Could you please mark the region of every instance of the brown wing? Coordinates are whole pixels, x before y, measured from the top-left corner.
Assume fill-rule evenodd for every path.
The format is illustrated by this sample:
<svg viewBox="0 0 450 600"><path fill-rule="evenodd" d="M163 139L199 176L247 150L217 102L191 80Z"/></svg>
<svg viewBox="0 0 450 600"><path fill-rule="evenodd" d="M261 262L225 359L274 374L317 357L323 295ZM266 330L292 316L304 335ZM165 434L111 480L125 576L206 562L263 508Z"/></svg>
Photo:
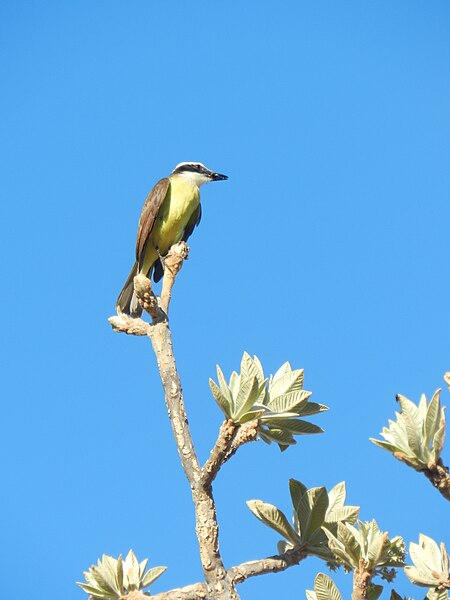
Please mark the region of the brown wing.
<svg viewBox="0 0 450 600"><path fill-rule="evenodd" d="M162 204L167 194L170 184L169 178L164 178L159 181L150 192L146 199L140 216L136 242L136 260L141 268L141 262L144 258L145 248Z"/></svg>

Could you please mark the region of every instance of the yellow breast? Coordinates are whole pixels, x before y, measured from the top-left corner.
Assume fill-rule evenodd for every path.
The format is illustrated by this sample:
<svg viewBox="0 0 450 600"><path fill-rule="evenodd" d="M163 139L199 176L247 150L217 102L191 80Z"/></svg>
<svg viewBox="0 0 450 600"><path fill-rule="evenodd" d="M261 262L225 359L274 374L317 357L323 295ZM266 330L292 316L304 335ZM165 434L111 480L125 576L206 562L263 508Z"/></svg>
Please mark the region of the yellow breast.
<svg viewBox="0 0 450 600"><path fill-rule="evenodd" d="M198 208L200 200L199 188L185 181L181 178L173 177L171 180L170 188L161 208L156 224L158 231L157 235L160 251L164 254L168 251L171 245L181 240L184 231L195 210Z"/></svg>
<svg viewBox="0 0 450 600"><path fill-rule="evenodd" d="M200 202L200 195L199 188L186 180L184 177L170 177L170 186L167 195L162 204L148 242L142 272L146 273L157 259L158 255L155 249L157 247L161 255L165 255L173 244L179 242L182 238L185 229L194 212L197 210Z"/></svg>

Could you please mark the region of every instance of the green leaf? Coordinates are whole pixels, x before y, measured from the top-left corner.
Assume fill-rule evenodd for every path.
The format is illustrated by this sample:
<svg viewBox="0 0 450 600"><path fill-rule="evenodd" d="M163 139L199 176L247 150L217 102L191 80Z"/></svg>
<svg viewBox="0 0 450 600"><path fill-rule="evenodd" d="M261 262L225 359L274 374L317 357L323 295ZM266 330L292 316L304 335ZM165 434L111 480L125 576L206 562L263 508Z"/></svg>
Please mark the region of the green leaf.
<svg viewBox="0 0 450 600"><path fill-rule="evenodd" d="M323 573L320 573L316 576L314 584L314 588L316 595L317 600L342 600L341 594L331 578Z"/></svg>
<svg viewBox="0 0 450 600"><path fill-rule="evenodd" d="M434 462L438 462L444 446L445 436L446 432L445 411L445 406L441 411L441 417L439 427L436 432L433 440L432 447Z"/></svg>
<svg viewBox="0 0 450 600"><path fill-rule="evenodd" d="M428 446L428 444L433 441L434 434L439 427L440 415L440 389L438 389L432 397L428 406L426 417L425 425L425 429L426 437L425 442Z"/></svg>
<svg viewBox="0 0 450 600"><path fill-rule="evenodd" d="M215 382L210 378L209 383L212 394L225 416L230 419L232 418L231 413L231 408L230 404L225 396L221 391Z"/></svg>
<svg viewBox="0 0 450 600"><path fill-rule="evenodd" d="M323 433L323 429L311 423L298 419L288 418L284 419L279 417L265 420L266 425L271 428L276 428L285 430L295 435L305 435L312 434Z"/></svg>
<svg viewBox="0 0 450 600"><path fill-rule="evenodd" d="M328 493L329 502L328 513L338 508L342 508L344 506L346 495L346 485L344 480L334 486Z"/></svg>
<svg viewBox="0 0 450 600"><path fill-rule="evenodd" d="M256 399L256 393L259 386L256 377L254 377L251 379L244 380L240 388L235 401L235 405L234 418L238 419L242 416L251 408L253 404Z"/></svg>
<svg viewBox="0 0 450 600"><path fill-rule="evenodd" d="M119 598L119 596L114 596L112 595L108 592L104 592L93 586L86 584L78 582L76 584L80 587L88 594L94 597L95 598L101 598L105 600L111 600L109 599Z"/></svg>
<svg viewBox="0 0 450 600"><path fill-rule="evenodd" d="M273 505L257 500L247 501L247 505L253 514L266 525L274 530L296 546L301 543L300 538L290 524L283 512Z"/></svg>
<svg viewBox="0 0 450 600"><path fill-rule="evenodd" d="M371 584L369 587L367 594L367 600L378 600L383 590L383 586L379 585Z"/></svg>
<svg viewBox="0 0 450 600"><path fill-rule="evenodd" d="M252 410L243 414L238 420L238 424L243 424L250 421L257 419L258 419L264 414L264 410L255 410L257 411Z"/></svg>
<svg viewBox="0 0 450 600"><path fill-rule="evenodd" d="M269 428L268 430L264 429L264 435L270 438L271 440L283 445L294 445L297 443L289 432L285 430ZM262 433L260 430L260 435Z"/></svg>
<svg viewBox="0 0 450 600"><path fill-rule="evenodd" d="M258 359L254 360L250 356L247 352L245 352L241 361L241 375L243 379L249 379L256 378L260 384L264 379L262 370L262 366Z"/></svg>
<svg viewBox="0 0 450 600"><path fill-rule="evenodd" d="M144 589L148 587L166 571L167 567L163 566L155 567L148 570L145 574L142 580L142 585L141 589Z"/></svg>
<svg viewBox="0 0 450 600"><path fill-rule="evenodd" d="M271 383L276 381L281 378L284 374L292 370L291 367L290 363L287 361L281 366L271 378Z"/></svg>
<svg viewBox="0 0 450 600"><path fill-rule="evenodd" d="M257 368L259 374L258 376L258 380L263 382L264 378L265 380L263 367L259 359L255 354L253 360L256 368Z"/></svg>
<svg viewBox="0 0 450 600"><path fill-rule="evenodd" d="M299 369L294 371L288 371L277 380L273 379L272 385L269 385L269 392L271 398L276 398L290 392L302 389L303 383L304 374L303 369Z"/></svg>
<svg viewBox="0 0 450 600"><path fill-rule="evenodd" d="M302 534L301 536L303 542L307 542L316 529L320 528L324 523L326 511L328 507L328 496L325 487L316 487L308 490L303 496L298 506L298 516Z"/></svg>
<svg viewBox="0 0 450 600"><path fill-rule="evenodd" d="M219 365L216 365L216 368L219 385L222 393L226 399L230 408L230 412L233 413L234 411L234 401L230 390L228 386L222 371Z"/></svg>
<svg viewBox="0 0 450 600"><path fill-rule="evenodd" d="M260 439L269 445L273 444L272 443L272 439L268 436L261 430L260 429L259 434Z"/></svg>
<svg viewBox="0 0 450 600"><path fill-rule="evenodd" d="M293 506L295 511L297 512L300 501L303 496L307 491L307 487L299 481L292 478L289 481L289 488Z"/></svg>
<svg viewBox="0 0 450 600"><path fill-rule="evenodd" d="M345 506L332 510L328 509L325 520L325 524L330 523L337 523L343 521L354 523L357 518L359 513L360 507L356 506Z"/></svg>
<svg viewBox="0 0 450 600"><path fill-rule="evenodd" d="M281 413L286 412L294 412L297 414L306 403L308 399L312 394L312 392L303 389L299 390L296 390L274 397L271 391L268 405L272 411Z"/></svg>
<svg viewBox="0 0 450 600"><path fill-rule="evenodd" d="M308 403L304 404L299 412L299 416L308 416L320 413L329 410L329 407L325 405L316 403L314 402L306 402Z"/></svg>

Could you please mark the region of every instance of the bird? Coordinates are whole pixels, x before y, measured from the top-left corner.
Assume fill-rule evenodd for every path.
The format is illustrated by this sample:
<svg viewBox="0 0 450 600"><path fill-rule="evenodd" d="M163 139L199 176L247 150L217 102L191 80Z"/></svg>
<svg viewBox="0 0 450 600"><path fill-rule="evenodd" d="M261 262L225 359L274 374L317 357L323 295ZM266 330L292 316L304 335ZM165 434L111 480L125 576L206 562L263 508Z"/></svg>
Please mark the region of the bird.
<svg viewBox="0 0 450 600"><path fill-rule="evenodd" d="M169 176L160 180L152 189L145 200L139 220L136 243L136 260L124 285L116 301L117 314L122 314L135 318L142 314L142 309L134 291L134 277L139 274L143 274L158 283L164 273L164 257L173 245L181 241L187 241L196 226L200 223L202 211L200 201L200 187L208 182L226 180L228 176L212 171L200 162L182 162L177 165Z"/></svg>

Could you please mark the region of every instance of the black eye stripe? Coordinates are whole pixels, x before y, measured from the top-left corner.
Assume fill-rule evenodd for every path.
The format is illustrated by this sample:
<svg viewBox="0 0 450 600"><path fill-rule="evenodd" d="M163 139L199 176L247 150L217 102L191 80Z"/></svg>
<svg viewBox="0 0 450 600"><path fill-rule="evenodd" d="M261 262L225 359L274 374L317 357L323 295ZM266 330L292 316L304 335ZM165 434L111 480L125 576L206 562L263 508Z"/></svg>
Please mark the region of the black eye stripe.
<svg viewBox="0 0 450 600"><path fill-rule="evenodd" d="M179 167L175 169L174 174L177 174L185 172L193 172L203 174L207 174L210 172L203 165L193 164L187 164Z"/></svg>

